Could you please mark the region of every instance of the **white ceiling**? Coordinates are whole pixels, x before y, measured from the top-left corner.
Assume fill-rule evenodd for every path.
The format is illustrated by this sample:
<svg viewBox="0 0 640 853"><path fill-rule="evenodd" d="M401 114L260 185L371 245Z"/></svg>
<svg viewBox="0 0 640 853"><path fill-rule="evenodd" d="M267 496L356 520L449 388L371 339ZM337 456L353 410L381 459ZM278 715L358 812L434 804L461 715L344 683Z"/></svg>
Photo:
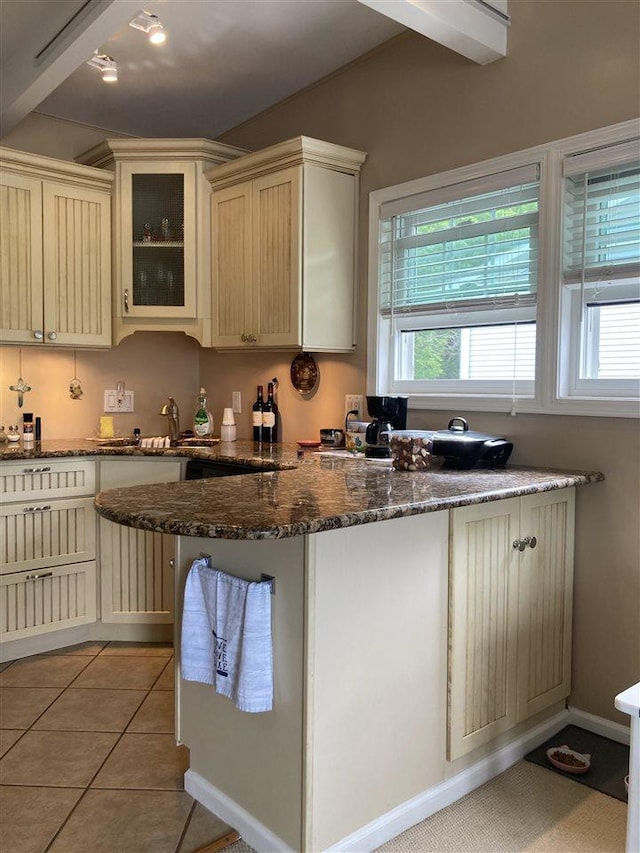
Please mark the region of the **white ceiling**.
<svg viewBox="0 0 640 853"><path fill-rule="evenodd" d="M0 23L3 84L3 134L31 110L109 130L141 136L214 137L338 69L404 30L401 25L355 0L151 0L144 5L132 4L158 14L169 36L163 46L151 46L145 34L127 25L135 13L129 0L9 0L0 0ZM120 80L114 84L102 83L100 72L85 63L95 49L116 59ZM75 33L62 35L39 64L34 58L78 11ZM86 26L87 14L94 16L111 7L90 33Z"/></svg>
<svg viewBox="0 0 640 853"><path fill-rule="evenodd" d="M5 135L32 110L110 131L146 137L215 137L351 62L409 27L483 65L501 58L507 53L507 0L146 0L21 0L0 0L0 132ZM168 34L165 45L152 46L144 33L128 24L142 9L158 15ZM104 84L99 70L86 64L95 51L111 56L118 64L119 82Z"/></svg>

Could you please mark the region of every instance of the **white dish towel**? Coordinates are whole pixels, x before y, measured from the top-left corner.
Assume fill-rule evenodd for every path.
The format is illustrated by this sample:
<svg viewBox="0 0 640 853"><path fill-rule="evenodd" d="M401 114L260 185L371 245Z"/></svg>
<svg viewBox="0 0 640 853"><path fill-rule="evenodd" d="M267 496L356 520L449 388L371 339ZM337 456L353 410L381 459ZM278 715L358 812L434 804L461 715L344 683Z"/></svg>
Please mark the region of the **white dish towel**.
<svg viewBox="0 0 640 853"><path fill-rule="evenodd" d="M272 710L273 694L273 670L271 624L271 587L269 582L250 582L211 568L207 559L198 559L192 564L186 580L182 623L181 654L181 674L184 679L214 685L217 692L230 698L240 710L251 712L263 712Z"/></svg>

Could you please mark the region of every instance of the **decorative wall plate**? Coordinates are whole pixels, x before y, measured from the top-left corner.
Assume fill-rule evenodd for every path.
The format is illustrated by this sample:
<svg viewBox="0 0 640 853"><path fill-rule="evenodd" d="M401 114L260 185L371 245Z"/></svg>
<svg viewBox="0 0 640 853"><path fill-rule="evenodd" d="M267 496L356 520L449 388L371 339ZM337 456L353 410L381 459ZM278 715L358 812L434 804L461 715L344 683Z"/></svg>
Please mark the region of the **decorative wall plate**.
<svg viewBox="0 0 640 853"><path fill-rule="evenodd" d="M307 394L314 390L318 381L318 368L316 363L311 354L305 353L301 353L295 357L291 365L291 380L294 388L303 394Z"/></svg>

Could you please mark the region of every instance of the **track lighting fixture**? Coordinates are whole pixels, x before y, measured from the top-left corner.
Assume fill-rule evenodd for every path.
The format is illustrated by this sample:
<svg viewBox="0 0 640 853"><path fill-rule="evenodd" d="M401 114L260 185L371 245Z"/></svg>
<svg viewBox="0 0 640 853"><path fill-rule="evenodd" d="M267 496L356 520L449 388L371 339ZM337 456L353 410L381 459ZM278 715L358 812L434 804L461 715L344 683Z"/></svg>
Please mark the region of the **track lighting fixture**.
<svg viewBox="0 0 640 853"><path fill-rule="evenodd" d="M158 17L154 14L146 11L141 11L134 19L130 21L129 25L148 34L150 42L154 44L161 44L165 42L166 38L166 33Z"/></svg>
<svg viewBox="0 0 640 853"><path fill-rule="evenodd" d="M92 58L86 62L87 64L101 71L103 82L117 82L118 78L118 72L115 60L111 57L105 54L99 54L96 52Z"/></svg>

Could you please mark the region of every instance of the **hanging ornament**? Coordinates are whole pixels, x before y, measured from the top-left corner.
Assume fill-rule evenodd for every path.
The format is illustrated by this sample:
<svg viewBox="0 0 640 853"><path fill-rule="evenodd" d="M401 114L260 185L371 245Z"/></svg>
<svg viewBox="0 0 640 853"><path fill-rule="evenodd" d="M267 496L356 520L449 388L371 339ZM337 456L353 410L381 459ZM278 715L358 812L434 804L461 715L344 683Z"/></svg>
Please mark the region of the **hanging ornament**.
<svg viewBox="0 0 640 853"><path fill-rule="evenodd" d="M74 349L74 376L70 382L69 386L69 390L71 399L77 400L81 398L83 394L83 389L82 389L80 380L77 377L77 354Z"/></svg>
<svg viewBox="0 0 640 853"><path fill-rule="evenodd" d="M18 407L21 408L24 403L24 394L31 391L32 389L25 381L22 377L22 352L20 347L19 354L19 377L16 384L9 386L9 390L16 392L18 395Z"/></svg>

